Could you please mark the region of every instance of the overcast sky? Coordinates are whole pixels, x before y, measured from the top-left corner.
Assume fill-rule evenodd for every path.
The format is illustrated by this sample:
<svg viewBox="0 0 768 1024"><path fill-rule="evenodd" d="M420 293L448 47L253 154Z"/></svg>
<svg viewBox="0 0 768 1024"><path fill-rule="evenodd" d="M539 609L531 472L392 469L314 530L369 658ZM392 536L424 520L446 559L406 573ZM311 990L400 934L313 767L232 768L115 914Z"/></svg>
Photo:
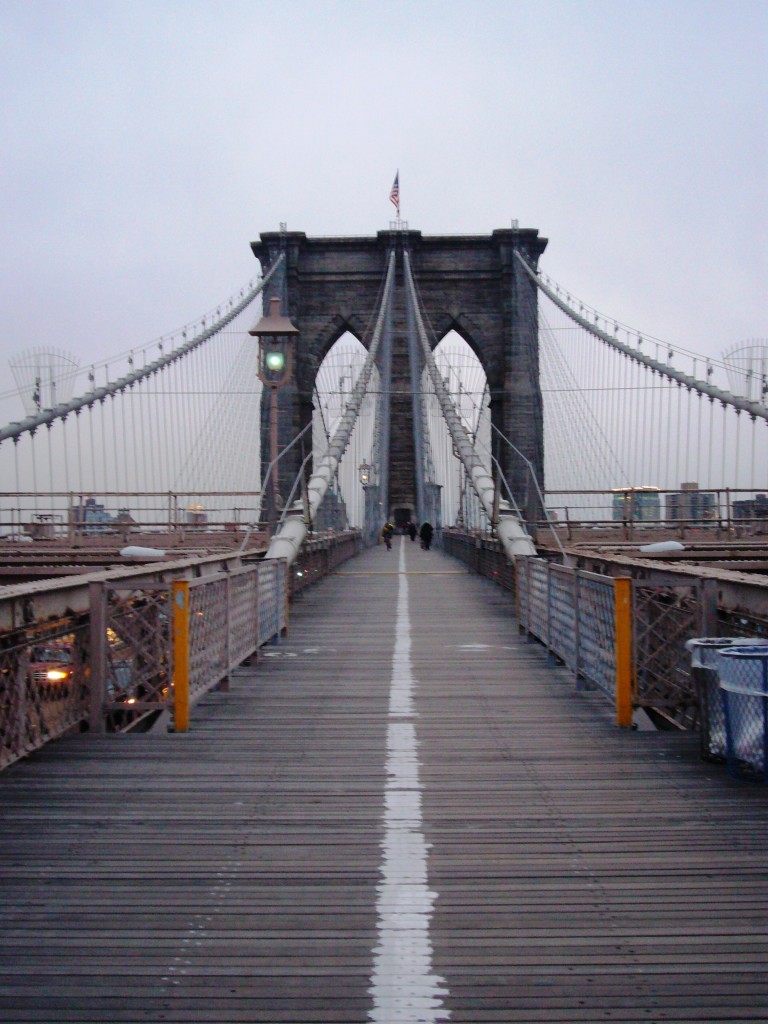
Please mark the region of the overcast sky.
<svg viewBox="0 0 768 1024"><path fill-rule="evenodd" d="M488 233L515 220L550 239L541 267L580 299L650 335L713 356L746 339L768 338L768 83L768 3L764 0L387 0L0 0L0 83L3 97L0 391L12 386L6 358L36 345L60 346L87 362L145 344L216 306L246 283L258 267L248 245L262 231L278 230L280 222L311 235L376 234L395 215L387 195L399 167L403 218L425 234Z"/></svg>

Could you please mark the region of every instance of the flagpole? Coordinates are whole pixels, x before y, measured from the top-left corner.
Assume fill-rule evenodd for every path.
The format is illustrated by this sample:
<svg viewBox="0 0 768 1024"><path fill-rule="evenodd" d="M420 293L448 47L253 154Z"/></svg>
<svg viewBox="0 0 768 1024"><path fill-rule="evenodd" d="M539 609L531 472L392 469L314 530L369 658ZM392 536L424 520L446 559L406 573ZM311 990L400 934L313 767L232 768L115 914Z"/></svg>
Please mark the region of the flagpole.
<svg viewBox="0 0 768 1024"><path fill-rule="evenodd" d="M389 197L396 210L396 227L399 231L401 227L400 202L399 169L398 167Z"/></svg>

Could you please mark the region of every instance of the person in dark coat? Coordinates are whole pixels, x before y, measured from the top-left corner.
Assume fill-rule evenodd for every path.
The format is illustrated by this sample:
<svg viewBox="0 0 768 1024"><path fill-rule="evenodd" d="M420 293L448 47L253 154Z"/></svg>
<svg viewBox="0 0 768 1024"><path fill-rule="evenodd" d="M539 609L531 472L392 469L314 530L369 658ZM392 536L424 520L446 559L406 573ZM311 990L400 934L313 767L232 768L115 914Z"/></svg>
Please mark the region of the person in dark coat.
<svg viewBox="0 0 768 1024"><path fill-rule="evenodd" d="M421 547L426 550L429 550L432 541L433 533L433 528L430 523L425 521L422 525L419 533L421 541Z"/></svg>
<svg viewBox="0 0 768 1024"><path fill-rule="evenodd" d="M411 520L408 524L407 530L409 535L412 542L415 541L417 534L417 528L415 524Z"/></svg>
<svg viewBox="0 0 768 1024"><path fill-rule="evenodd" d="M388 550L391 550L392 544L392 539L394 532L394 526L387 520L382 530L382 537Z"/></svg>

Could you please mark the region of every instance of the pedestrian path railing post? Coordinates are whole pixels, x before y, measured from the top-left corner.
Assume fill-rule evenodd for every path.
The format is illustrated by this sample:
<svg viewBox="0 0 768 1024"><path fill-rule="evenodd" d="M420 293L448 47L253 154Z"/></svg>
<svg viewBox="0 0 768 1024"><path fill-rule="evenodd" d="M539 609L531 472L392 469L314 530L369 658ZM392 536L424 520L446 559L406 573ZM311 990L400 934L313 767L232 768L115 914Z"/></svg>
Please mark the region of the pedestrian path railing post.
<svg viewBox="0 0 768 1024"><path fill-rule="evenodd" d="M632 726L633 711L632 688L632 580L628 578L615 578L614 583L615 636L616 682L616 722L619 727L628 728Z"/></svg>
<svg viewBox="0 0 768 1024"><path fill-rule="evenodd" d="M107 641L106 636L106 584L102 581L92 581L89 586L90 621L89 626L90 665L89 686L89 731L99 734L106 731L104 710L105 696L105 684L107 667L106 650Z"/></svg>
<svg viewBox="0 0 768 1024"><path fill-rule="evenodd" d="M582 668L584 660L582 650L581 605L581 587L579 571L574 571L572 579L573 595L573 606L576 611L574 618L573 631L574 663L573 667L576 690L586 690L589 686L582 672Z"/></svg>
<svg viewBox="0 0 768 1024"><path fill-rule="evenodd" d="M557 659L553 644L553 576L550 566L546 579L546 622L545 631L546 637L545 642L547 650L547 660L549 664L553 665L557 663Z"/></svg>
<svg viewBox="0 0 768 1024"><path fill-rule="evenodd" d="M231 575L227 575L224 580L225 588L225 619L226 623L224 656L226 664L229 670L233 664L233 631L235 620L232 593L232 587L233 581ZM227 692L230 688L230 676L229 671L219 681L216 686L217 690Z"/></svg>
<svg viewBox="0 0 768 1024"><path fill-rule="evenodd" d="M174 710L174 731L185 732L189 729L190 713L190 607L189 580L178 580L173 583L173 688Z"/></svg>

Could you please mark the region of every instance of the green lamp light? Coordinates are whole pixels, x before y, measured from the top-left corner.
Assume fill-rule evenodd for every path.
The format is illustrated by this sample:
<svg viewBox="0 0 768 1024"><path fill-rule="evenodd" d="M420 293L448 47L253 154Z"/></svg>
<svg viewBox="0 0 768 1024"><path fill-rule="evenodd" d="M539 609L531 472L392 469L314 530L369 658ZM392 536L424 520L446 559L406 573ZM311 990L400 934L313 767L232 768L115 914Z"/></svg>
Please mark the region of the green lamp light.
<svg viewBox="0 0 768 1024"><path fill-rule="evenodd" d="M280 313L280 298L274 295L270 301L269 313L265 316L248 332L259 339L260 363L259 376L265 384L272 388L280 387L290 378L293 359L293 350L299 331L291 321Z"/></svg>
<svg viewBox="0 0 768 1024"><path fill-rule="evenodd" d="M273 372L279 372L284 369L286 360L284 352L275 351L271 351L266 354L265 360L267 369Z"/></svg>

